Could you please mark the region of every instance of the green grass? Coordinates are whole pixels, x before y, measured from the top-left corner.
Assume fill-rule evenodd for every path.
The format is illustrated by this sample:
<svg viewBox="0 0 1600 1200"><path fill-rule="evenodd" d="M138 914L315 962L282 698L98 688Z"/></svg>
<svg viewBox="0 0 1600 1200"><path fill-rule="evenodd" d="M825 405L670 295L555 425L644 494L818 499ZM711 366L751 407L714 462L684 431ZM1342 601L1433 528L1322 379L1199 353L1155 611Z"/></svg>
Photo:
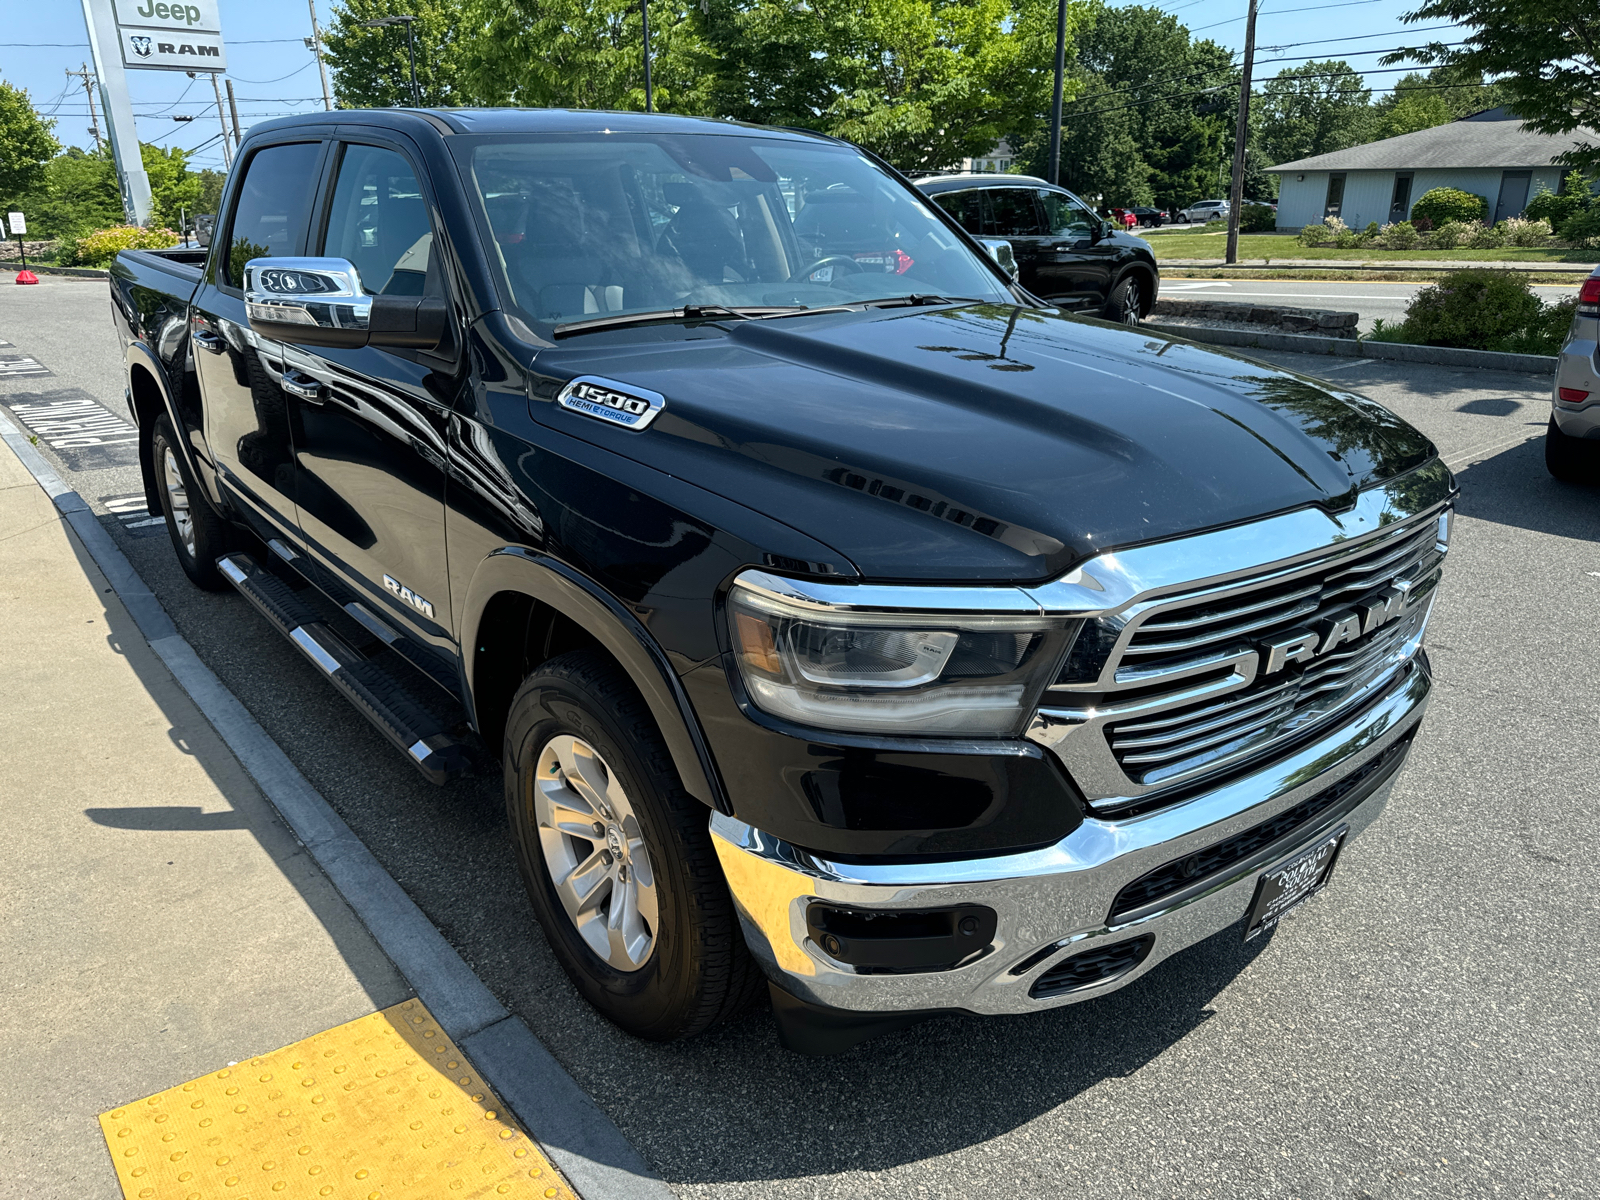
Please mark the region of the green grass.
<svg viewBox="0 0 1600 1200"><path fill-rule="evenodd" d="M1596 250L1561 248L1520 248L1391 251L1374 246L1345 250L1323 247L1313 248L1301 246L1292 234L1240 234L1238 252L1240 260L1305 261L1381 261L1388 259L1407 261L1501 261L1594 263L1600 256ZM1221 259L1225 252L1225 234L1192 233L1155 235L1148 239L1158 259Z"/></svg>

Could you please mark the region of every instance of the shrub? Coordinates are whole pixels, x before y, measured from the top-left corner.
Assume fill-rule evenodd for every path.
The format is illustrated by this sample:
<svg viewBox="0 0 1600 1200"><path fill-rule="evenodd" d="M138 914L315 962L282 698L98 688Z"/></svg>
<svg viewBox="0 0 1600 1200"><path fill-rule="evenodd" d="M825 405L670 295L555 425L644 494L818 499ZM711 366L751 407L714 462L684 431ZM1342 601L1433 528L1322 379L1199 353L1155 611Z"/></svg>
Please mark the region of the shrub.
<svg viewBox="0 0 1600 1200"><path fill-rule="evenodd" d="M78 239L73 250L73 262L78 266L107 267L118 252L130 249L158 249L176 245L180 239L171 229L147 229L134 226L118 226L100 230Z"/></svg>
<svg viewBox="0 0 1600 1200"><path fill-rule="evenodd" d="M1575 316L1578 300L1575 296L1555 303L1541 306L1541 311L1532 318L1527 326L1506 337L1491 342L1488 348L1503 352L1555 355L1560 352Z"/></svg>
<svg viewBox="0 0 1600 1200"><path fill-rule="evenodd" d="M1434 222L1426 216L1422 217L1413 217L1411 222L1419 233L1426 233L1432 231L1434 227Z"/></svg>
<svg viewBox="0 0 1600 1200"><path fill-rule="evenodd" d="M1448 278L1417 293L1409 305L1404 325L1407 340L1415 343L1466 348L1484 349L1529 327L1539 318L1543 306L1530 290L1527 280L1520 274L1490 269L1471 269L1455 272Z"/></svg>
<svg viewBox="0 0 1600 1200"><path fill-rule="evenodd" d="M1240 228L1242 232L1273 232L1277 226L1277 214L1273 209L1265 205L1255 204L1246 204L1241 207L1240 220Z"/></svg>
<svg viewBox="0 0 1600 1200"><path fill-rule="evenodd" d="M1483 197L1457 189L1443 187L1431 189L1415 202L1411 210L1410 217L1413 223L1420 218L1429 220L1434 226L1450 221L1483 221L1488 213L1487 201Z"/></svg>
<svg viewBox="0 0 1600 1200"><path fill-rule="evenodd" d="M1493 249L1502 247L1505 243L1507 237L1503 229L1479 225L1473 229L1467 244L1471 249Z"/></svg>
<svg viewBox="0 0 1600 1200"><path fill-rule="evenodd" d="M1552 226L1543 219L1513 218L1503 220L1497 228L1504 234L1506 240L1510 245L1524 247L1541 246L1552 234Z"/></svg>
<svg viewBox="0 0 1600 1200"><path fill-rule="evenodd" d="M1542 220L1548 222L1552 228L1559 228L1562 223L1581 208L1581 197L1570 195L1558 195L1542 184L1539 192L1528 202L1523 215L1530 220Z"/></svg>
<svg viewBox="0 0 1600 1200"><path fill-rule="evenodd" d="M1380 226L1375 220L1369 222L1364 232L1365 236L1369 237L1375 237L1380 231Z"/></svg>
<svg viewBox="0 0 1600 1200"><path fill-rule="evenodd" d="M1359 248L1364 245L1365 241L1364 235L1348 229L1337 232L1333 245L1339 249L1352 249Z"/></svg>
<svg viewBox="0 0 1600 1200"><path fill-rule="evenodd" d="M1420 240L1420 235L1411 222L1400 222L1385 226L1378 235L1378 240L1384 248L1392 250L1408 250L1414 248Z"/></svg>
<svg viewBox="0 0 1600 1200"><path fill-rule="evenodd" d="M1430 237L1431 244L1435 249L1449 250L1454 249L1463 242L1470 239L1477 227L1475 223L1452 221L1445 223L1433 231Z"/></svg>
<svg viewBox="0 0 1600 1200"><path fill-rule="evenodd" d="M1592 248L1600 248L1600 205L1579 212L1568 218L1560 227L1560 234L1563 239L1579 247Z"/></svg>
<svg viewBox="0 0 1600 1200"><path fill-rule="evenodd" d="M1321 246L1329 240L1329 231L1325 225L1319 223L1305 225L1297 236L1297 240L1302 246L1311 247Z"/></svg>

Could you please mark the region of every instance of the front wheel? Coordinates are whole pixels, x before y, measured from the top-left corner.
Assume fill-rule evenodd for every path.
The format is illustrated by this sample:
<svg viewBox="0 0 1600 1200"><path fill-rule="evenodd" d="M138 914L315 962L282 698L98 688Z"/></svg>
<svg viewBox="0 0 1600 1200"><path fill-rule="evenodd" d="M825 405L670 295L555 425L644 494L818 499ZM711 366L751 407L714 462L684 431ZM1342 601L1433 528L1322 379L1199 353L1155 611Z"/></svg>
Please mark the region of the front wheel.
<svg viewBox="0 0 1600 1200"><path fill-rule="evenodd" d="M234 539L233 528L211 505L199 487L179 449L179 443L169 418L163 414L157 419L152 434L152 453L160 496L161 508L180 565L192 582L204 589L214 591L226 590L230 585L217 568L215 561L231 549Z"/></svg>
<svg viewBox="0 0 1600 1200"><path fill-rule="evenodd" d="M1564 482L1579 484L1600 484L1600 442L1572 437L1562 432L1553 415L1549 422L1545 444L1545 458L1547 469L1552 476Z"/></svg>
<svg viewBox="0 0 1600 1200"><path fill-rule="evenodd" d="M523 880L548 942L580 993L605 1016L635 1036L661 1042L691 1036L737 1013L751 1001L762 979L748 952L710 837L708 810L685 791L645 702L622 670L598 651L576 651L550 660L522 685L512 703L503 749L508 813Z"/></svg>
<svg viewBox="0 0 1600 1200"><path fill-rule="evenodd" d="M1104 310L1105 319L1124 324L1133 325L1139 324L1142 318L1142 288L1137 276L1126 276L1113 289Z"/></svg>

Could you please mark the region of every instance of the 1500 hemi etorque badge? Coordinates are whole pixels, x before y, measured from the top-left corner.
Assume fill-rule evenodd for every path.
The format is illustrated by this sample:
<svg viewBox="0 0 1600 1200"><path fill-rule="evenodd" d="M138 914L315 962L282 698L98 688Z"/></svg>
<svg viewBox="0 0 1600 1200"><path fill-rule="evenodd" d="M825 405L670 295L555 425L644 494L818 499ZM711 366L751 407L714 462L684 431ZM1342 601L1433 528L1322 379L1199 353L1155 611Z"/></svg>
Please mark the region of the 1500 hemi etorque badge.
<svg viewBox="0 0 1600 1200"><path fill-rule="evenodd" d="M659 393L599 377L581 376L569 381L557 398L560 405L579 413L635 430L644 429L665 406L665 399Z"/></svg>

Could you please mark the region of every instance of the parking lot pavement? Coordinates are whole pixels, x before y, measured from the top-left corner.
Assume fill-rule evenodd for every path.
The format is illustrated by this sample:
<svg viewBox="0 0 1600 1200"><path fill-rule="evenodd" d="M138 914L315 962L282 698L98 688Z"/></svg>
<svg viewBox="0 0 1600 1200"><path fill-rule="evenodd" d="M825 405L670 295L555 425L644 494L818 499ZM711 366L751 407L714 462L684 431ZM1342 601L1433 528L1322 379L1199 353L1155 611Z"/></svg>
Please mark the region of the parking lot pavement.
<svg viewBox="0 0 1600 1200"><path fill-rule="evenodd" d="M1600 970L1588 945L1597 914L1596 662L1600 662L1600 493L1554 483L1540 461L1549 379L1383 363L1263 355L1369 395L1421 426L1457 470L1463 493L1448 575L1428 641L1438 680L1431 714L1384 817L1344 853L1333 884L1271 938L1244 945L1229 931L1167 962L1135 985L1097 1002L1012 1019L940 1018L823 1061L785 1054L764 1008L692 1042L663 1046L629 1040L589 1010L561 973L531 917L508 845L498 773L491 765L445 790L427 785L237 598L195 592L179 572L166 541L106 511L103 521L205 662L219 674L508 1007L520 1014L683 1198L944 1197L1389 1197L1576 1196L1597 1190L1593 1129L1600 1127L1600 1054L1594 1035ZM96 355L113 354L102 290L85 287L37 307L0 290L0 334L59 371L60 384L111 403L121 386L91 379ZM130 490L112 466L67 473L85 497ZM0 396L41 387L0 380Z"/></svg>

